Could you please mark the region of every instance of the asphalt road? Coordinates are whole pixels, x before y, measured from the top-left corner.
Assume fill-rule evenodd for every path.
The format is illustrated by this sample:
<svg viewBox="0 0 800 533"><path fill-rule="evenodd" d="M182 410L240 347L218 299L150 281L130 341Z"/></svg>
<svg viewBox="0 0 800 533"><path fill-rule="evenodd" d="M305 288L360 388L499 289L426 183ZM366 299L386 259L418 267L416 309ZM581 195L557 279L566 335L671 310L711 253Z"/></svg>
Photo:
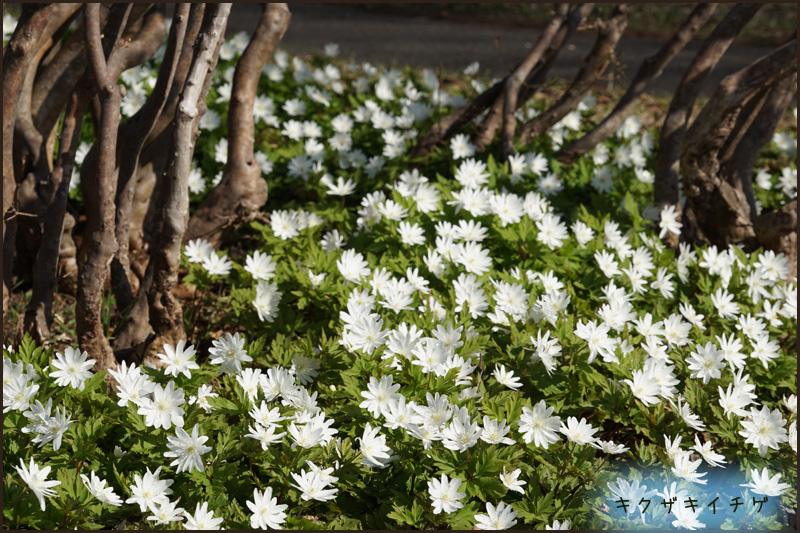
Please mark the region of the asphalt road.
<svg viewBox="0 0 800 533"><path fill-rule="evenodd" d="M443 68L460 71L474 61L479 61L481 70L495 76L505 75L534 45L542 29L513 28L471 23L465 23L369 12L343 6L290 3L292 19L281 46L291 52L303 54L322 51L325 44L332 42L339 44L342 57L390 66L410 65L416 67ZM710 94L722 78L746 66L756 59L770 52L770 48L748 45L732 45L705 84L703 94ZM624 37L617 48L622 71L614 83L623 84L625 75L633 76L643 60L657 51L664 41ZM578 69L579 59L591 49L595 36L592 32L575 35L559 55L551 73L570 81ZM692 41L672 61L649 89L650 94L666 94L672 92L702 43ZM236 3L232 9L227 32L254 31L260 14L260 5Z"/></svg>

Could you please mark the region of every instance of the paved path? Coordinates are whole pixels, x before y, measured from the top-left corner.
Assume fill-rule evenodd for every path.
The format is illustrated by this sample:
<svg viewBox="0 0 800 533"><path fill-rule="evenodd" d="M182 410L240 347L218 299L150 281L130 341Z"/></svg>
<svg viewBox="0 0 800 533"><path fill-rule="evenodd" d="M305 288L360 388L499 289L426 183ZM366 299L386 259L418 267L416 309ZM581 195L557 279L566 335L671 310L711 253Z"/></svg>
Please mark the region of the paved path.
<svg viewBox="0 0 800 533"><path fill-rule="evenodd" d="M339 44L342 57L392 66L408 64L415 67L443 68L460 71L473 61L479 61L482 71L488 71L494 76L502 76L521 60L535 43L542 29L513 28L368 12L343 6L291 3L292 21L281 46L294 53L320 52L326 43L333 42ZM772 49L747 45L733 45L704 85L704 94L709 94L723 77L744 67ZM562 50L551 72L570 81L577 71L579 58L586 55L594 42L593 32L573 36L569 45ZM627 76L634 75L642 60L657 51L664 41L624 37L618 48L619 59ZM650 88L651 94L664 94L672 92L700 46L701 42L692 42L672 61ZM253 31L260 14L259 4L238 4L233 5L228 31Z"/></svg>

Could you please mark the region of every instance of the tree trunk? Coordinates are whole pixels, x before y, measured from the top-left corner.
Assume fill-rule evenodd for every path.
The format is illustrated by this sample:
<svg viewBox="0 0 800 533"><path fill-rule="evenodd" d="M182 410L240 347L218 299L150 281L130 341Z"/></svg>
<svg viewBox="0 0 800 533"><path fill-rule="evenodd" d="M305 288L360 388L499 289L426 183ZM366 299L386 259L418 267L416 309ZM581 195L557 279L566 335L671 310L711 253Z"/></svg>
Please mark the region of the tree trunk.
<svg viewBox="0 0 800 533"><path fill-rule="evenodd" d="M522 86L536 65L540 63L545 52L552 42L559 28L563 25L569 10L569 4L556 4L556 14L548 24L531 52L525 59L506 80L503 98L503 119L502 146L503 154L506 158L515 153L514 146L514 140L516 129L516 118L514 114L517 109L519 93Z"/></svg>
<svg viewBox="0 0 800 533"><path fill-rule="evenodd" d="M250 42L240 58L234 74L228 116L228 156L221 181L199 207L190 220L184 241L201 237L209 241L217 248L227 242L229 231L240 224L252 221L267 200L267 185L261 174L261 170L255 159L254 148L255 133L253 107L260 77L264 66L288 27L290 16L289 8L283 3L262 4L262 16Z"/></svg>
<svg viewBox="0 0 800 533"><path fill-rule="evenodd" d="M130 272L129 246L130 218L136 182L135 177L142 148L154 125L161 113L173 81L178 60L184 41L190 5L184 3L177 6L175 12L165 55L158 74L155 88L141 109L120 127L120 139L125 145L125 150L118 149L121 157L117 187L115 229L118 246L117 253L111 265L111 284L115 295L118 310L123 311L131 306L134 298L131 280L136 278ZM160 25L164 25L163 13L156 11ZM160 36L154 42L161 43Z"/></svg>
<svg viewBox="0 0 800 533"><path fill-rule="evenodd" d="M565 22L559 28L539 65L531 72L521 87L516 108L521 106L536 94L539 88L547 80L547 75L564 45L576 31L581 23L595 7L595 3L583 3L575 6L570 12ZM493 140L496 132L502 123L503 98L502 94L492 105L471 141L478 151L483 151Z"/></svg>
<svg viewBox="0 0 800 533"><path fill-rule="evenodd" d="M797 73L776 84L768 91L768 95L763 101L758 114L749 120L750 125L735 145L729 146L721 160L721 172L734 187L743 191L747 200L751 219L756 216L755 198L752 187L752 175L758 156L763 148L771 139L781 117L794 99L797 88Z"/></svg>
<svg viewBox="0 0 800 533"><path fill-rule="evenodd" d="M3 220L2 224L3 242L3 313L7 313L10 294L11 277L14 253L15 227L14 197L16 189L16 183L13 165L13 135L18 104L25 79L38 42L47 25L53 5L26 4L14 33L3 51Z"/></svg>
<svg viewBox="0 0 800 533"><path fill-rule="evenodd" d="M89 56L90 76L96 92L100 94L101 108L100 127L97 133L98 141L98 162L94 182L87 184L95 189L96 201L87 203L87 212L96 212L96 222L88 227L84 235L92 239L92 246L79 273L76 312L76 322L79 344L82 350L89 352L97 361L97 371L115 367L116 363L112 350L103 328L102 316L103 284L116 248L114 233L114 200L116 185L114 176L118 127L120 119L120 106L124 91L124 87L115 85L115 79L110 76L107 61L113 54L112 50L125 23L130 9L125 10L118 32L113 32L103 41L100 33L99 4L89 4L85 6L85 23L86 49Z"/></svg>
<svg viewBox="0 0 800 533"><path fill-rule="evenodd" d="M740 3L733 7L707 38L684 74L674 94L660 132L660 139L655 159L654 202L659 209L672 204L680 213L678 185L680 180L680 157L686 129L696 99L704 82L735 38L747 23L763 5L752 3Z"/></svg>
<svg viewBox="0 0 800 533"><path fill-rule="evenodd" d="M735 243L744 243L753 247L757 240L748 202L742 189L732 186L721 171L721 160L726 144L735 132L735 127L741 115L753 100L763 98L765 88L780 87L779 82L797 72L796 56L796 38L740 71L725 78L713 94L686 134L680 167L687 198L684 212L691 215L693 222L688 231L682 232L682 237L689 241L708 242L723 246Z"/></svg>
<svg viewBox="0 0 800 533"><path fill-rule="evenodd" d="M158 364L156 354L163 350L164 343L174 345L185 337L181 305L171 290L177 285L182 242L187 224L189 206L188 179L194 147L194 127L199 118L198 105L205 97L208 85L204 82L210 77L217 62L220 44L223 39L231 4L210 4L206 10L199 37L195 45L194 57L177 108L175 119L175 132L171 149L171 159L164 188L164 194L158 209L160 228L148 267L153 277L147 295L150 325L155 333L155 339L146 349L144 359Z"/></svg>
<svg viewBox="0 0 800 533"><path fill-rule="evenodd" d="M603 72L613 53L614 49L626 26L630 4L619 4L609 20L599 22L598 36L595 44L575 78L569 87L558 101L545 111L528 122L520 129L520 144L527 144L532 139L540 135L559 121L577 106L580 101Z"/></svg>
<svg viewBox="0 0 800 533"><path fill-rule="evenodd" d="M66 214L67 202L75 155L78 147L83 116L87 108L90 94L88 84L83 84L74 90L68 103L59 141L59 154L50 180L56 191L45 215L41 245L37 254L34 274L32 295L24 314L20 316L20 327L18 327L18 338L26 332L30 333L37 343L42 343L49 338L52 319L53 292L56 284L62 233Z"/></svg>
<svg viewBox="0 0 800 533"><path fill-rule="evenodd" d="M704 25L716 9L717 4L711 3L698 4L683 24L662 47L652 56L644 60L625 94L621 98L613 109L598 125L585 135L562 150L557 157L561 163L570 164L593 148L612 134L632 112L635 104L644 92L650 82L660 76L666 66L685 46Z"/></svg>

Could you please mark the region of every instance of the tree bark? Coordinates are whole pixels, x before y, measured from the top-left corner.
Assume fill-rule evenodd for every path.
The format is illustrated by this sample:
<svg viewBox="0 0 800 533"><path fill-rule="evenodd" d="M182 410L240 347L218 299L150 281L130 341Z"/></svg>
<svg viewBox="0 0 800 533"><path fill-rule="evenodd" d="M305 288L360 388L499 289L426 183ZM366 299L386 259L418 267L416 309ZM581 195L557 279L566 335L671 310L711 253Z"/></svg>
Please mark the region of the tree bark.
<svg viewBox="0 0 800 533"><path fill-rule="evenodd" d="M87 184L96 190L96 202L87 203L87 212L93 211L98 214L95 223L88 227L85 236L91 238L92 246L79 273L76 312L76 322L79 344L82 350L89 352L97 361L98 372L113 367L117 364L103 328L102 318L103 286L111 260L116 249L116 240L114 234L114 200L116 185L114 176L118 127L120 119L120 106L124 91L123 86L117 86L108 69L107 58L113 57L113 50L130 9L129 3L118 31L105 36L107 40L103 41L100 33L99 4L90 4L85 5L85 21L86 50L89 56L90 76L96 92L100 94L101 108L100 127L97 133L98 141L98 162L94 182Z"/></svg>
<svg viewBox="0 0 800 533"><path fill-rule="evenodd" d="M544 30L532 51L506 80L503 96L503 117L502 146L503 154L506 158L515 153L514 146L514 140L516 129L516 118L514 114L517 110L519 93L522 86L536 65L540 63L545 52L552 42L559 28L564 24L569 8L569 4L556 4L556 13Z"/></svg>
<svg viewBox="0 0 800 533"><path fill-rule="evenodd" d="M686 134L680 169L687 197L684 212L691 212L696 224L696 230L682 232L682 237L690 241L710 242L719 245L727 245L733 243L754 243L756 237L747 200L743 191L733 186L720 171L722 151L731 135L740 116L754 98L762 98L764 88L773 87L797 71L796 38L768 55L761 58L749 66L725 78L715 91Z"/></svg>
<svg viewBox="0 0 800 533"><path fill-rule="evenodd" d="M796 198L776 211L772 211L761 215L754 220L754 228L758 242L766 248L782 253L788 258L791 269L788 281L797 277L797 226L798 222L797 215L797 200Z"/></svg>
<svg viewBox="0 0 800 533"><path fill-rule="evenodd" d="M17 329L20 339L25 332L29 332L38 343L42 343L49 338L52 319L53 292L55 288L61 243L73 165L79 142L82 119L88 105L90 93L87 84L82 84L72 94L68 103L59 141L59 152L55 167L50 180L55 188L55 195L47 210L44 221L41 245L37 254L33 279L33 288L31 298L21 318L21 326Z"/></svg>
<svg viewBox="0 0 800 533"><path fill-rule="evenodd" d="M758 156L763 148L771 139L781 117L794 99L797 88L797 73L775 84L770 90L757 115L750 120L750 125L735 145L731 145L721 159L721 172L734 187L743 191L747 200L751 218L755 218L756 214L755 198L752 187L752 175Z"/></svg>
<svg viewBox="0 0 800 533"><path fill-rule="evenodd" d="M595 7L595 3L583 3L575 6L570 12L565 22L559 28L539 65L531 72L521 87L516 108L520 107L534 95L545 81L550 70L563 46L568 41L578 28L581 23ZM491 142L494 138L496 131L500 128L502 121L503 98L501 97L494 102L472 138L472 142L478 151L483 151Z"/></svg>
<svg viewBox="0 0 800 533"><path fill-rule="evenodd" d="M570 164L593 148L612 134L632 112L635 104L647 88L649 83L660 76L666 66L685 46L704 25L717 8L717 4L711 3L700 3L692 12L682 25L662 47L652 56L644 60L627 90L610 113L594 128L585 135L562 150L557 157L562 164Z"/></svg>
<svg viewBox="0 0 800 533"><path fill-rule="evenodd" d="M198 103L205 98L205 81L216 65L220 43L223 38L231 3L209 5L206 10L199 37L195 45L194 57L179 101L175 118L175 131L171 151L171 157L164 194L158 210L160 222L157 245L153 246L148 270L152 272L153 280L147 293L150 323L155 333L155 339L145 350L145 359L157 362L156 354L163 349L164 344L174 345L185 336L181 306L171 289L177 284L182 242L187 224L189 202L187 181L191 165L194 143L194 130L198 115Z"/></svg>
<svg viewBox="0 0 800 533"><path fill-rule="evenodd" d="M228 156L221 181L199 207L190 220L184 241L201 237L211 242L217 248L227 241L229 231L236 226L253 220L267 200L267 184L255 159L254 148L255 132L253 107L258 85L264 66L288 27L291 14L285 3L262 4L262 16L250 42L240 58L234 74L228 116Z"/></svg>
<svg viewBox="0 0 800 533"><path fill-rule="evenodd" d="M118 310L123 311L133 303L133 292L131 285L129 250L130 216L136 183L135 176L142 148L162 110L172 85L178 60L183 46L190 6L184 3L176 7L168 43L153 92L140 110L120 127L120 141L118 151L120 158L116 200L115 230L118 249L111 266L111 284L115 295ZM156 11L160 24L164 24L163 12ZM155 42L160 43L162 39L158 38ZM123 150L121 145L123 141L125 145Z"/></svg>
<svg viewBox="0 0 800 533"><path fill-rule="evenodd" d="M733 7L707 38L684 74L674 94L660 132L660 139L655 160L654 203L660 209L670 204L680 211L678 186L680 179L680 158L686 129L696 99L705 80L738 34L763 5L753 3L740 3Z"/></svg>
<svg viewBox="0 0 800 533"><path fill-rule="evenodd" d="M520 143L525 144L551 127L573 110L603 72L611 57L615 47L621 36L627 23L630 4L619 4L610 19L600 22L597 40L578 73L569 87L558 101L545 111L528 122L520 129Z"/></svg>
<svg viewBox="0 0 800 533"><path fill-rule="evenodd" d="M25 79L38 42L47 25L53 5L33 4L26 4L14 33L3 51L3 221L2 225L3 243L3 313L7 312L14 250L15 228L13 203L16 187L13 164L13 135L18 104Z"/></svg>

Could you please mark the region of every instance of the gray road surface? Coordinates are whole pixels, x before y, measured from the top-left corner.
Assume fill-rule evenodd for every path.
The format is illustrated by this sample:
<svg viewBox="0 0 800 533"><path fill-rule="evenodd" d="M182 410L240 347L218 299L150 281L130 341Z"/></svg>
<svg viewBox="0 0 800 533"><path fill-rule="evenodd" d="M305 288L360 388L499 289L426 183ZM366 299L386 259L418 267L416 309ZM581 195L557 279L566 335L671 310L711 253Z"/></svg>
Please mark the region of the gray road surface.
<svg viewBox="0 0 800 533"><path fill-rule="evenodd" d="M353 8L316 4L290 4L292 20L281 46L294 53L320 52L326 43L333 42L339 44L342 57L391 66L408 64L415 67L443 68L460 71L473 61L479 61L481 70L490 72L492 76L502 76L521 60L535 43L542 29L512 28L367 12ZM723 77L740 69L769 52L770 48L746 45L733 45L706 82L703 93L709 94ZM586 55L594 42L594 32L574 35L568 46L560 53L551 73L570 81L577 71L579 58ZM657 51L664 41L624 37L618 47L618 55L627 76L633 76L642 60ZM661 77L653 82L649 92L653 94L664 94L672 92L700 46L701 42L691 42L665 69ZM260 6L256 4L234 4L227 32L253 31L260 15Z"/></svg>

